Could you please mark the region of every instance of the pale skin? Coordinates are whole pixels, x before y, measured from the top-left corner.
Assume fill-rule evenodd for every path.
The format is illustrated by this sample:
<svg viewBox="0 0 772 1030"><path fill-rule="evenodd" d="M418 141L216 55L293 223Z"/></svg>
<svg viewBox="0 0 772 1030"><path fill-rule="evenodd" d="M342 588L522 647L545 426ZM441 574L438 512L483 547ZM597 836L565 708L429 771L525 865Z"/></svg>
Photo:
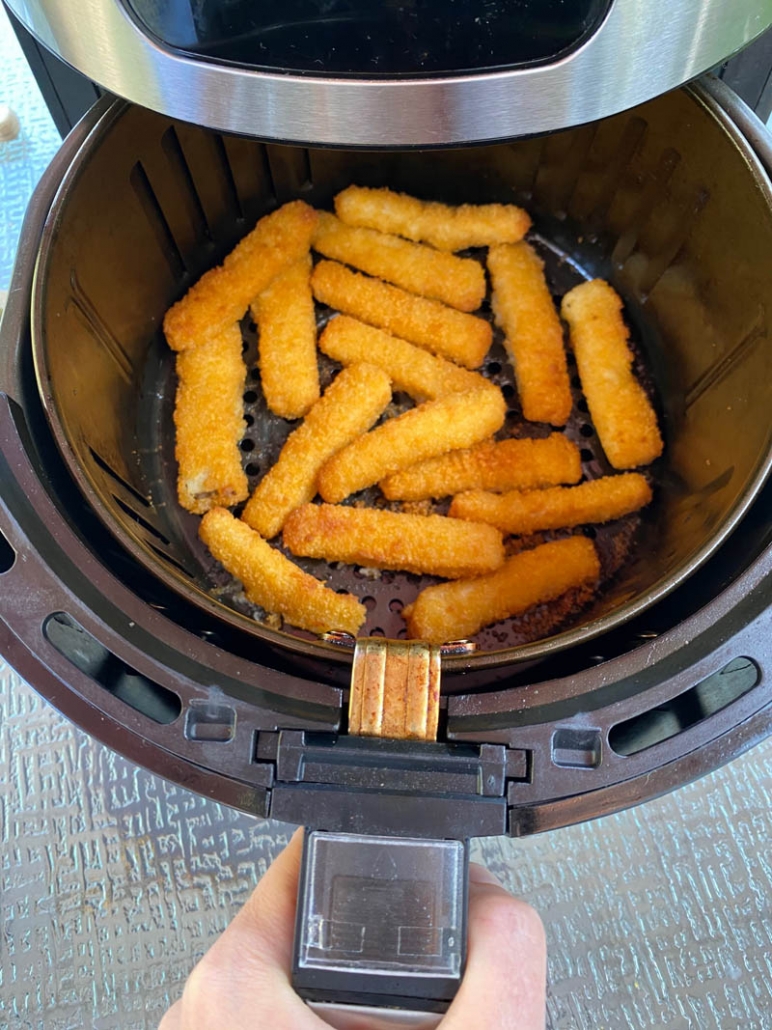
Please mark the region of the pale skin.
<svg viewBox="0 0 772 1030"><path fill-rule="evenodd" d="M298 878L303 834L299 830L283 853L274 862L240 912L191 973L181 997L163 1017L158 1030L293 1030L329 1030L329 1025L316 1016L293 991L289 979ZM546 946L542 921L531 907L507 893L483 866L470 864L469 939L466 973L457 995L440 1024L441 1030L545 1030ZM368 1030L368 1021L354 1023L351 1030Z"/></svg>

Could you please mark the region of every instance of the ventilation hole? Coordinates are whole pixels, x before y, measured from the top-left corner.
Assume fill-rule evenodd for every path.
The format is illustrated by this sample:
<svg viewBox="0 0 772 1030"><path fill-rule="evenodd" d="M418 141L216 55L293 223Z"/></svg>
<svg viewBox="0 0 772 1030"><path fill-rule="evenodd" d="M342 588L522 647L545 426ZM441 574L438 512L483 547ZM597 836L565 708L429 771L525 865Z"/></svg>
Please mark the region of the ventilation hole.
<svg viewBox="0 0 772 1030"><path fill-rule="evenodd" d="M187 270L176 241L141 161L134 165L129 177L130 183L142 208L162 254L167 262L174 279L181 279Z"/></svg>
<svg viewBox="0 0 772 1030"><path fill-rule="evenodd" d="M599 766L601 761L601 735L599 730L591 728L576 728L567 727L555 729L552 739L552 763L559 767L570 768L595 768Z"/></svg>
<svg viewBox="0 0 772 1030"><path fill-rule="evenodd" d="M580 452L581 461L587 463L595 460L595 455L590 449L586 448L582 448Z"/></svg>
<svg viewBox="0 0 772 1030"><path fill-rule="evenodd" d="M240 200L233 173L223 138L218 134L211 137L220 162L226 191L228 195L232 209L236 212L237 218L243 222L245 215Z"/></svg>
<svg viewBox="0 0 772 1030"><path fill-rule="evenodd" d="M260 466L253 462L247 464L245 471L248 476L255 476L259 474L260 470Z"/></svg>
<svg viewBox="0 0 772 1030"><path fill-rule="evenodd" d="M0 531L0 575L9 572L15 563L16 553Z"/></svg>
<svg viewBox="0 0 772 1030"><path fill-rule="evenodd" d="M198 633L199 637L204 641L218 647L223 647L223 640L220 634L215 631L208 629L200 629Z"/></svg>
<svg viewBox="0 0 772 1030"><path fill-rule="evenodd" d="M253 333L257 331L257 325L253 318L252 320L251 317L248 322L248 326L249 330Z"/></svg>
<svg viewBox="0 0 772 1030"><path fill-rule="evenodd" d="M399 613L403 610L404 606L403 602L399 598L395 598L390 601L388 606L390 611L394 613Z"/></svg>
<svg viewBox="0 0 772 1030"><path fill-rule="evenodd" d="M147 508L151 507L151 502L139 492L108 464L93 448L89 448L91 454L96 464L116 482L119 484L128 492L140 503Z"/></svg>
<svg viewBox="0 0 772 1030"><path fill-rule="evenodd" d="M247 413L244 416L244 421L247 427L251 427L254 423L254 418L251 414Z"/></svg>
<svg viewBox="0 0 772 1030"><path fill-rule="evenodd" d="M512 398L515 394L515 387L511 384L506 384L501 387L502 393L506 399Z"/></svg>
<svg viewBox="0 0 772 1030"><path fill-rule="evenodd" d="M245 340L243 340L242 345L242 354L246 354L249 348L249 341Z"/></svg>
<svg viewBox="0 0 772 1030"><path fill-rule="evenodd" d="M580 429L581 435L587 438L594 436L595 432L592 426L588 424L583 424Z"/></svg>
<svg viewBox="0 0 772 1030"><path fill-rule="evenodd" d="M511 421L519 419L519 412L515 409L511 409L507 411L506 418Z"/></svg>
<svg viewBox="0 0 772 1030"><path fill-rule="evenodd" d="M404 627L398 631L397 635L397 639L406 639L407 637L407 629Z"/></svg>
<svg viewBox="0 0 772 1030"><path fill-rule="evenodd" d="M184 183L185 189L176 191L181 194L186 207L197 238L206 242L211 242L212 237L202 203L194 182L189 166L174 126L170 126L164 133L161 140L161 145L174 174L174 180L177 184Z"/></svg>
<svg viewBox="0 0 772 1030"><path fill-rule="evenodd" d="M586 414L589 411L587 402L585 398L581 398L577 403L577 409L581 412Z"/></svg>
<svg viewBox="0 0 772 1030"><path fill-rule="evenodd" d="M595 539L597 535L596 529L592 526L586 526L584 529L584 535L591 539Z"/></svg>
<svg viewBox="0 0 772 1030"><path fill-rule="evenodd" d="M244 403L249 404L254 404L257 400L257 392L250 390L244 393L243 398Z"/></svg>
<svg viewBox="0 0 772 1030"><path fill-rule="evenodd" d="M337 588L336 592L340 595L346 595L350 592L345 588Z"/></svg>
<svg viewBox="0 0 772 1030"><path fill-rule="evenodd" d="M384 637L385 635L384 630L380 627L376 627L371 631L370 635L374 637Z"/></svg>
<svg viewBox="0 0 772 1030"><path fill-rule="evenodd" d="M578 375L571 376L571 384L574 388L579 389L581 388L581 381Z"/></svg>
<svg viewBox="0 0 772 1030"><path fill-rule="evenodd" d="M161 550L151 543L149 545L152 551L162 559L173 566L190 580L195 580L195 576L190 570L180 563L177 559Z"/></svg>
<svg viewBox="0 0 772 1030"><path fill-rule="evenodd" d="M180 714L182 705L178 695L133 669L105 647L66 612L57 612L48 617L43 627L44 636L60 654L82 672L119 700L157 723L166 725L175 721Z"/></svg>
<svg viewBox="0 0 772 1030"><path fill-rule="evenodd" d="M623 756L630 756L676 736L691 727L722 710L755 687L760 682L760 671L755 662L747 657L739 657L734 659L723 668L693 687L662 705L620 723L613 727L609 734L609 744L614 752Z"/></svg>
<svg viewBox="0 0 772 1030"><path fill-rule="evenodd" d="M253 450L255 445L253 440L246 438L241 441L240 446L241 450L248 453Z"/></svg>
<svg viewBox="0 0 772 1030"><path fill-rule="evenodd" d="M255 381L258 381L260 378L260 373L258 368L253 368L250 373L250 378ZM256 399L256 394L255 397Z"/></svg>
<svg viewBox="0 0 772 1030"><path fill-rule="evenodd" d="M113 498L121 509L134 521L149 533L166 545L170 547L171 543L164 535L142 516L133 510L129 505L113 494Z"/></svg>
<svg viewBox="0 0 772 1030"><path fill-rule="evenodd" d="M500 373L502 369L502 367L500 363L494 361L487 364L486 369L489 374L494 375Z"/></svg>
<svg viewBox="0 0 772 1030"><path fill-rule="evenodd" d="M377 603L375 598L371 596L365 596L362 600L362 602L368 611L371 611L375 609Z"/></svg>

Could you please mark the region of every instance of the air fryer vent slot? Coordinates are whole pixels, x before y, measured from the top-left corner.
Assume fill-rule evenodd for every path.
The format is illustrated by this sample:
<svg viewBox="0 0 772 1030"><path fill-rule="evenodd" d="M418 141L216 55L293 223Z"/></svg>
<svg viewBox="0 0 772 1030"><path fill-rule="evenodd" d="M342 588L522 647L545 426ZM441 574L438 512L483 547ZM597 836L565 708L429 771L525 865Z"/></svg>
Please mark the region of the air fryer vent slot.
<svg viewBox="0 0 772 1030"><path fill-rule="evenodd" d="M43 627L44 635L54 648L83 673L125 704L157 723L164 725L174 722L180 714L182 706L178 695L131 668L103 645L66 612L56 612L47 618Z"/></svg>
<svg viewBox="0 0 772 1030"><path fill-rule="evenodd" d="M0 575L9 572L15 563L16 557L16 553L0 531Z"/></svg>
<svg viewBox="0 0 772 1030"><path fill-rule="evenodd" d="M751 658L738 657L698 684L664 704L616 725L609 733L609 745L616 754L630 756L669 739L722 710L755 687L761 679L759 667Z"/></svg>

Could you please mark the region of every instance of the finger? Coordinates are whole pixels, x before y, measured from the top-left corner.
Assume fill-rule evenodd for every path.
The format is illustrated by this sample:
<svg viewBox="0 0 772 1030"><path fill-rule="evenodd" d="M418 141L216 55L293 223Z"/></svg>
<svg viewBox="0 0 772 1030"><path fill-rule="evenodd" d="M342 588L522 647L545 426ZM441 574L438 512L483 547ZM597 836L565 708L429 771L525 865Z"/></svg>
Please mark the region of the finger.
<svg viewBox="0 0 772 1030"><path fill-rule="evenodd" d="M158 1030L181 1030L182 1025L181 1021L182 1017L182 1000L177 1000L166 1013L159 1024Z"/></svg>
<svg viewBox="0 0 772 1030"><path fill-rule="evenodd" d="M498 884L494 876L482 867L471 864L469 895L469 941L466 971L457 995L441 1024L443 1030L544 1030L546 986L546 946L543 926L537 913L527 904L513 897Z"/></svg>
<svg viewBox="0 0 772 1030"><path fill-rule="evenodd" d="M298 830L283 853L275 860L239 913L193 971L184 989L179 1030L261 1030L329 1030L295 993L290 984L292 945L303 832Z"/></svg>

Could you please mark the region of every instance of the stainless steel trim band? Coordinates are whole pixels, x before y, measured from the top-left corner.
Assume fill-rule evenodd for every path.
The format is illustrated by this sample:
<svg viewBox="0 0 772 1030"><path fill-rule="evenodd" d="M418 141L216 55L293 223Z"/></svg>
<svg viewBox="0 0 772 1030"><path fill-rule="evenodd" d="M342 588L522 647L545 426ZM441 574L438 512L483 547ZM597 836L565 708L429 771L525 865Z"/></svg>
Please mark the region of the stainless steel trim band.
<svg viewBox="0 0 772 1030"><path fill-rule="evenodd" d="M377 147L433 146L498 140L553 131L620 112L690 80L747 43L772 23L772 0L616 0L598 32L579 49L555 64L486 74L424 79L346 79L264 73L188 58L162 48L141 32L117 0L4 0L8 6L45 46L100 85L145 107L215 129L288 142Z"/></svg>

